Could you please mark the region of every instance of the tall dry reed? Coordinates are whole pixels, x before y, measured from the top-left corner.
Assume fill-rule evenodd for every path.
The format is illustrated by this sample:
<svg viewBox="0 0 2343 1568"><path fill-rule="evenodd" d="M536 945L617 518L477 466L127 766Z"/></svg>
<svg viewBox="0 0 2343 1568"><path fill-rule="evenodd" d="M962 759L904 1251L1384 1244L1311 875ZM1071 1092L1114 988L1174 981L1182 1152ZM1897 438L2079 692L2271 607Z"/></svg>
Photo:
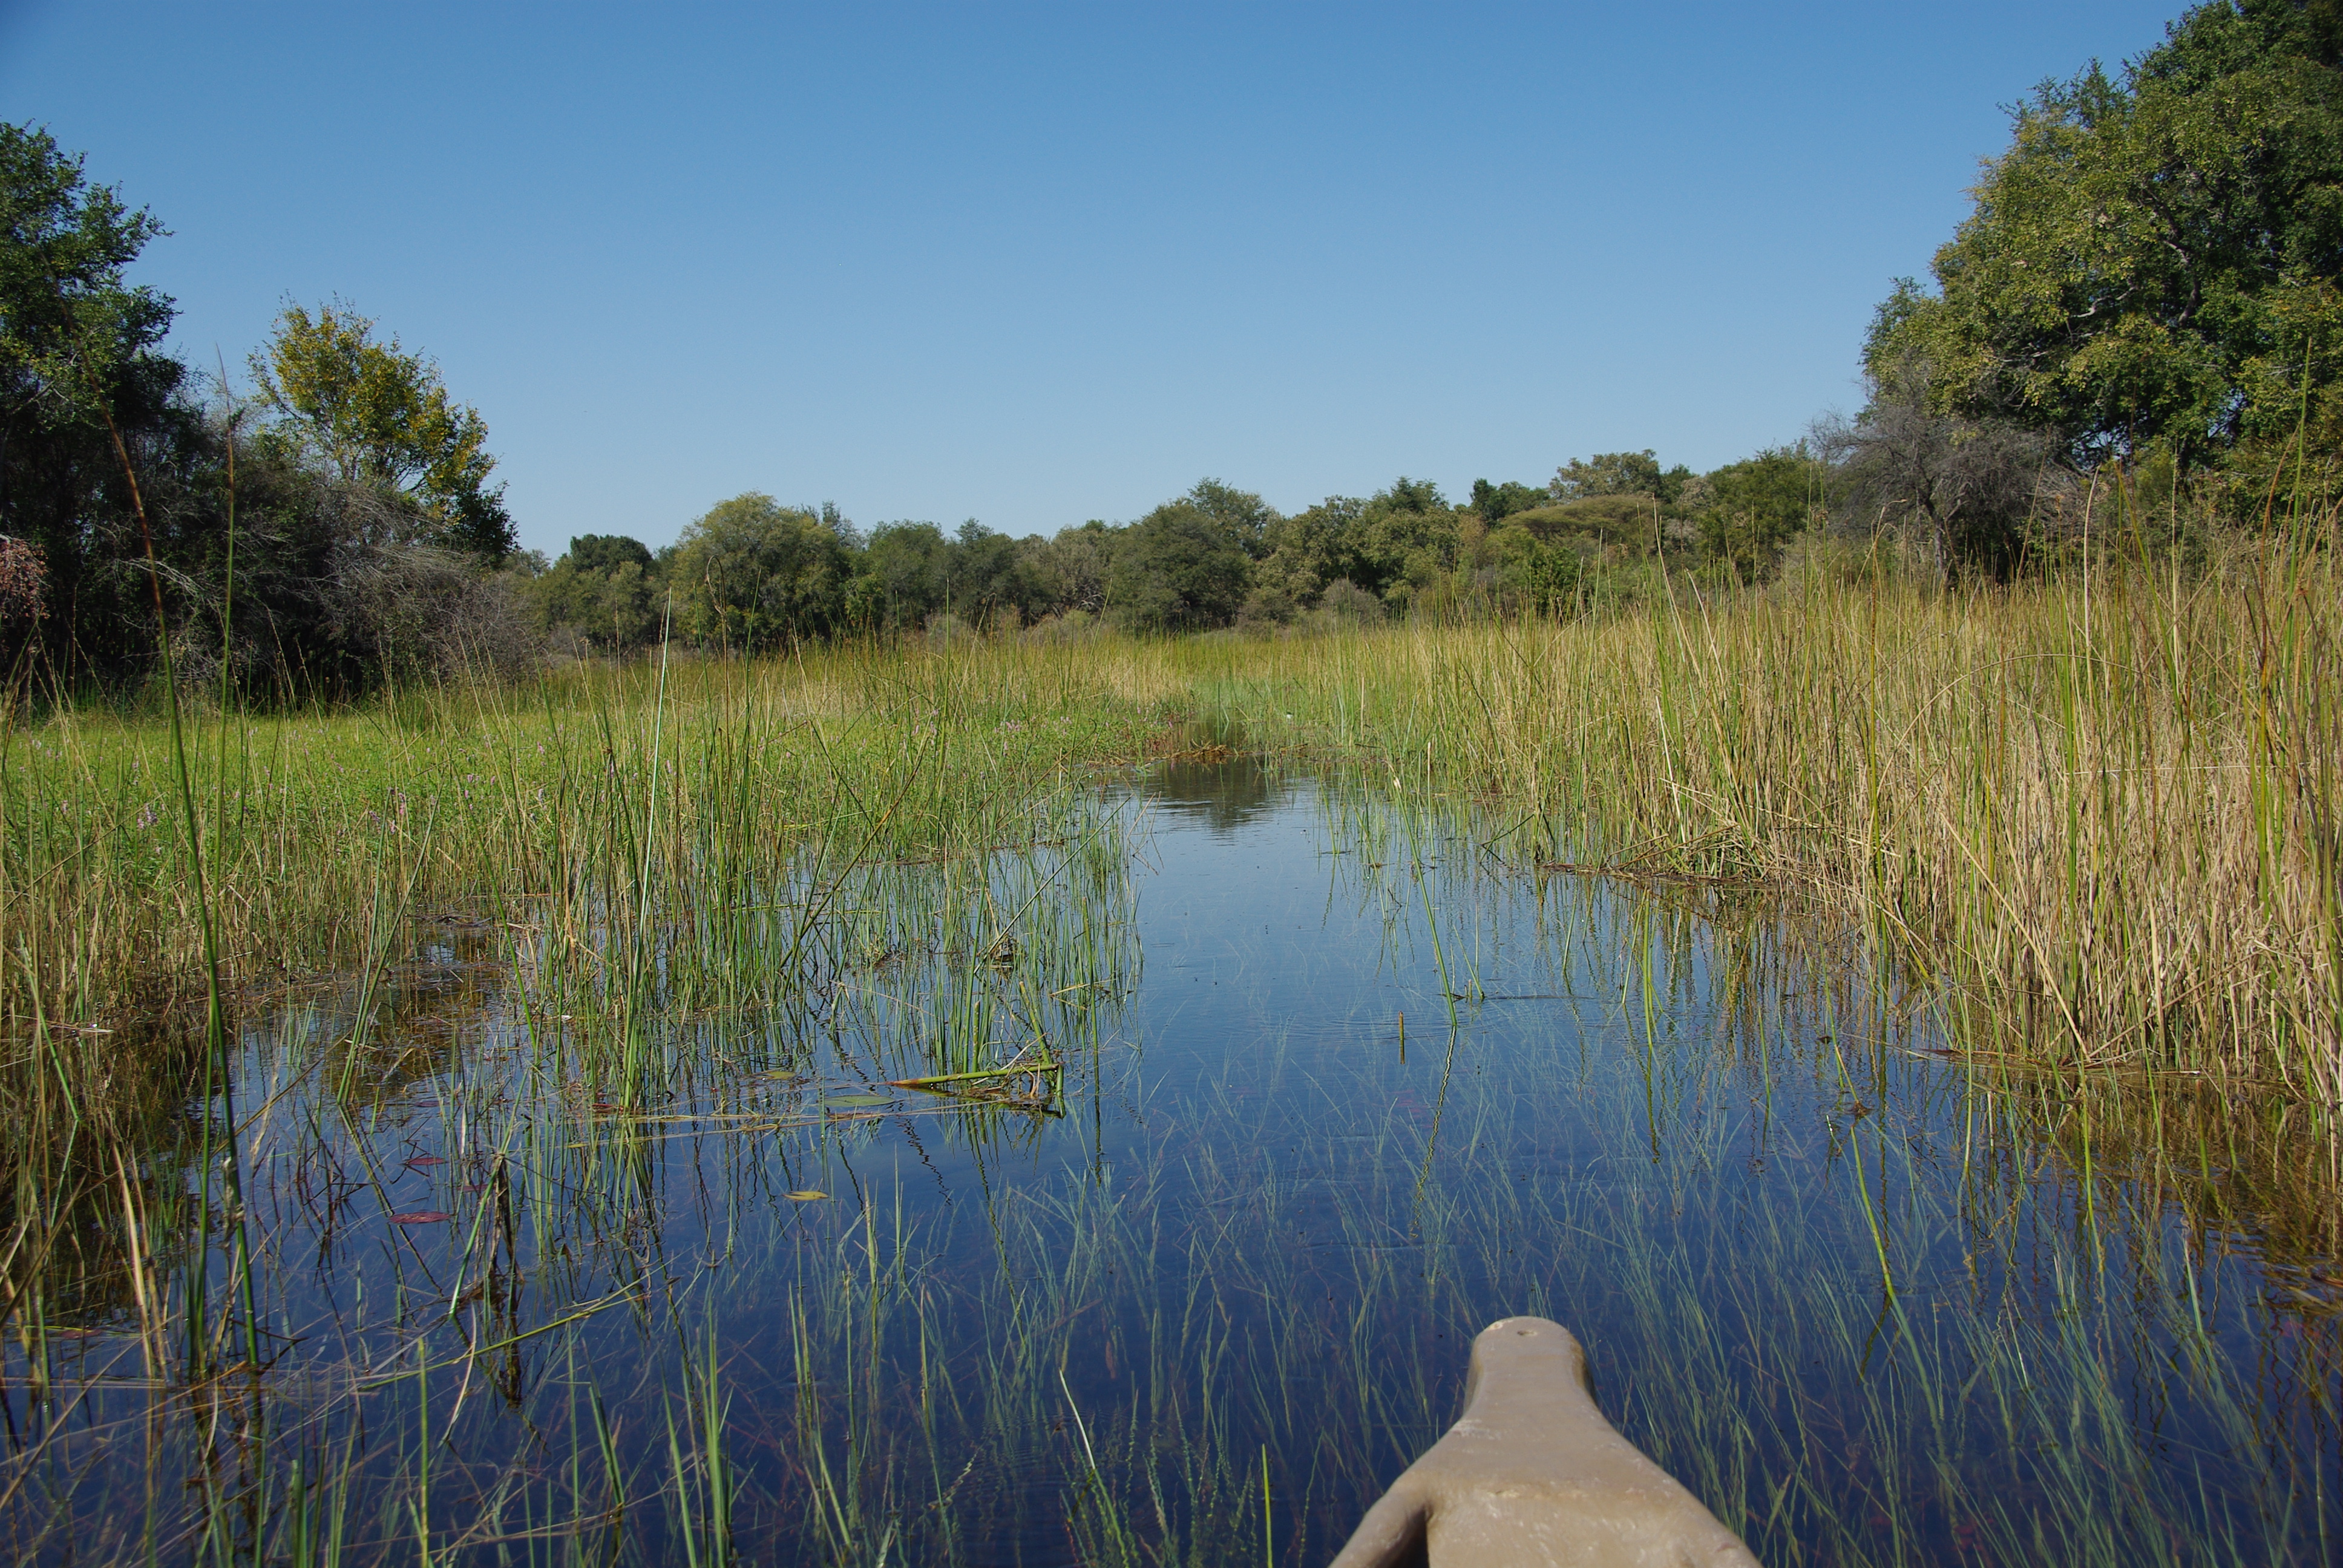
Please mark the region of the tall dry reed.
<svg viewBox="0 0 2343 1568"><path fill-rule="evenodd" d="M1656 609L1593 623L1423 628L1289 646L1200 683L1217 708L1259 734L1357 757L1400 789L1460 789L1519 801L1552 859L1632 872L1760 878L1860 910L1990 1032L1972 1045L2079 1065L2126 1065L2262 1080L2325 1107L2343 1102L2343 928L2338 916L2337 769L2343 749L2337 570L2324 552L2259 553L2194 579L2137 565L2044 584L1955 593L1815 576L1721 601L1686 593Z"/></svg>

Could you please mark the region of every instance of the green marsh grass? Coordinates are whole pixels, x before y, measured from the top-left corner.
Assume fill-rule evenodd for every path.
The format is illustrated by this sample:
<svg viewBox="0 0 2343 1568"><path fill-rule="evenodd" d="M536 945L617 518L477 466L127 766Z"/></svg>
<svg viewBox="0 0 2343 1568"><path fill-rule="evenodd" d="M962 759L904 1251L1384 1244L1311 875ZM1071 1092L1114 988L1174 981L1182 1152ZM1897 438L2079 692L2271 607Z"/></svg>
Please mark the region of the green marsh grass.
<svg viewBox="0 0 2343 1568"><path fill-rule="evenodd" d="M2044 1063L2147 1067L2272 1084L2328 1113L2343 1102L2343 925L2338 908L2337 765L2343 757L2343 598L2329 554L2310 549L2242 557L2194 579L2123 565L2088 578L1956 594L1816 574L1713 603L1687 593L1648 612L1573 625L1489 624L1223 650L1194 679L1195 702L1262 741L1346 759L1400 794L1449 791L1507 803L1526 819L1498 850L1636 873L1752 879L1865 914L1945 995L1976 1010L1980 1041Z"/></svg>

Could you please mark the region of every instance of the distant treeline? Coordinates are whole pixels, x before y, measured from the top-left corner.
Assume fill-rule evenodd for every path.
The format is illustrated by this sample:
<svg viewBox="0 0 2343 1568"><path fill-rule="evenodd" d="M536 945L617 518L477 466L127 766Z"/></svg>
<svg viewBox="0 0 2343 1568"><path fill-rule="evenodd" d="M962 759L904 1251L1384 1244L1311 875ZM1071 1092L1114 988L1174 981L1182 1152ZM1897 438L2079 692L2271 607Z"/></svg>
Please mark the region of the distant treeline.
<svg viewBox="0 0 2343 1568"><path fill-rule="evenodd" d="M1783 545L1824 515L1829 467L1801 447L1768 452L1704 476L1663 467L1648 450L1573 461L1547 485L1477 482L1468 503L1453 505L1430 482L1403 477L1369 498L1335 497L1289 517L1254 495L1210 477L1128 525L1092 520L1049 537L1011 538L971 520L949 532L930 522L900 521L860 531L831 508L788 508L759 493L727 500L689 527L672 548L654 551L631 537L586 536L520 585L537 626L573 651L623 652L671 634L697 645L752 650L837 633L1080 627L1104 621L1139 633L1275 628L1313 620L1380 620L1391 615L1571 614L1638 588L1663 557L1690 568L1751 575L1771 565Z"/></svg>
<svg viewBox="0 0 2343 1568"><path fill-rule="evenodd" d="M248 690L333 696L459 668L526 669L552 649L626 651L661 637L747 651L830 635L1112 623L1161 632L1394 616L1582 613L1670 580L1761 583L1824 527L1944 581L2001 580L2071 558L2094 517L2115 518L2133 548L2167 549L2324 500L2343 448L2343 0L2221 0L2188 11L2139 59L2044 85L2015 109L2012 144L1981 176L1972 213L1934 258L1931 281L1899 280L1875 313L1862 361L1869 397L1859 415L1704 475L1663 466L1650 450L1571 460L1544 483L1477 481L1465 498L1405 477L1368 498L1336 497L1290 516L1214 479L1123 525L1092 520L1041 538L905 521L859 529L830 508L789 508L754 493L720 503L659 552L626 537L583 536L555 563L517 552L479 414L449 397L436 367L345 306L287 307L237 395L162 351L173 304L123 274L161 227L35 127L0 126L0 651L18 678L67 689L137 686L158 667L156 584L181 678L208 680L227 658Z"/></svg>

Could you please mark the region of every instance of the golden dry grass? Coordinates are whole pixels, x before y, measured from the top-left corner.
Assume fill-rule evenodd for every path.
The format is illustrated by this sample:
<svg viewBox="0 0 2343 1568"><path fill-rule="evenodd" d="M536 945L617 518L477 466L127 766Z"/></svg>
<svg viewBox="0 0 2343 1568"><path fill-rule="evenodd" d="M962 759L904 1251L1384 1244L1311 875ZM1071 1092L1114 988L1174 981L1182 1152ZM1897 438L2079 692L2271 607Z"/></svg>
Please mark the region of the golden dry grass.
<svg viewBox="0 0 2343 1568"><path fill-rule="evenodd" d="M1249 726L1372 753L1396 786L1470 789L1536 813L1559 859L1686 874L1760 877L1872 917L1959 1002L1979 1006L2002 1031L1992 1045L2093 1064L2145 1063L2270 1081L2324 1106L2343 1101L2343 1000L2335 807L2343 674L2336 645L2337 581L2325 557L2250 560L2196 582L2144 571L1965 595L1814 578L1714 603L1688 595L1653 612L1585 623L1424 628L1282 648L1206 685Z"/></svg>

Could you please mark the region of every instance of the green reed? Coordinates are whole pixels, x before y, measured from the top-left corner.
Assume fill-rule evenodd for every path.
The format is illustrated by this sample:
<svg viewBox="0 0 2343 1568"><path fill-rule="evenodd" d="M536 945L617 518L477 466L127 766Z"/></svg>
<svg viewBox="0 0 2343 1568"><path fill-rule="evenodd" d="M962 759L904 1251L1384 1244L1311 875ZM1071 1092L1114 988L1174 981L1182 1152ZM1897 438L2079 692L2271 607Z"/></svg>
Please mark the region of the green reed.
<svg viewBox="0 0 2343 1568"><path fill-rule="evenodd" d="M297 1161L340 1203L386 1215L417 1204L391 1191L403 1171L377 1108L426 1083L435 1146L488 1162L488 1201L457 1202L456 1255L436 1265L397 1246L351 1281L350 1328L489 1315L461 1363L471 1369L482 1343L513 1342L532 1292L560 1292L561 1258L622 1235L663 1203L651 1162L669 1106L755 1103L754 1067L808 1060L809 993L882 955L943 983L916 988L964 1027L906 1031L891 1070L905 1074L1080 1039L1095 988L1120 985L1094 911L1056 926L1069 893L1120 874L1122 852L1099 839L1079 790L1030 789L975 821L982 848L1027 844L1052 861L997 886L958 856L916 879L873 851L934 846L934 835L900 836L902 802L945 798L916 769L943 765L950 747L911 756L876 795L831 746L797 797L834 830L816 839L803 820L759 831L730 857L691 852L719 789L680 800L694 759L679 746L631 759L616 744L595 759L573 732L548 748L553 788L586 794L588 760L603 763L597 826L570 814L556 827L576 851L548 883L489 883L436 922L451 931L495 933L485 967L511 980L518 1070L475 1078L395 1019L448 1010L448 997L402 998L413 909L462 840L464 800L375 819L370 902L354 991L336 982L297 1043L280 1052L247 1121L228 1111L229 1135L280 1147L296 1129ZM180 1173L206 1171L217 1107L197 1101L194 1158L182 1166L153 1133L176 1115L169 1030L161 1051L130 1058L154 1073L144 1102L95 1049L29 1088L36 1111L89 1081L104 1082L108 1125L78 1132L72 1098L20 1130L28 1156L55 1136L70 1161L94 1147L112 1162L104 1183L64 1166L15 1211L8 1304L38 1370L47 1364L55 1284L82 1271L44 1248L121 1188L115 1222L162 1407L201 1387L214 1320L209 1232ZM700 1488L691 1552L721 1556L729 1551L718 1370L710 1365L688 1396L677 1483ZM736 826L763 794L752 771L768 739L747 721L700 735L702 775L729 790ZM427 1398L440 1362L407 1380L418 1405L413 1462L395 1483L417 1551L437 1550ZM212 1493L202 1517L208 1557L263 1550L261 1525L230 1525L238 1509L271 1511L250 1487ZM306 1480L286 1538L307 1553L318 1492ZM585 1101L605 1094L648 1119L613 1126ZM976 930L989 948L1009 943L1025 974L967 951ZM174 1322L189 1348L184 1362L160 1363L152 1351ZM181 1285L148 1282L148 1257L183 1260ZM106 1036L42 1032L53 1053ZM759 720L753 680L741 678L729 696ZM597 729L608 739L632 732L622 712ZM282 1271L294 1262L272 1246L263 1265ZM886 956L853 939L884 932ZM780 725L779 739L806 742L802 726ZM380 1373L360 1369L357 1388L381 1388ZM305 994L278 981L277 1008ZM306 1418L277 1412L296 1440Z"/></svg>
<svg viewBox="0 0 2343 1568"><path fill-rule="evenodd" d="M2043 583L1951 593L1811 571L1768 589L1711 601L1688 597L1588 623L1411 628L1188 654L1199 702L1262 744L1349 759L1400 793L1452 791L1513 801L1537 820L1507 851L1647 872L1755 878L1862 911L1896 934L1906 955L2038 1053L2271 1080L2313 1105L2343 1102L2343 967L2337 966L2333 803L2338 752L2338 579L2320 538L2239 548L2194 578L2144 558Z"/></svg>

